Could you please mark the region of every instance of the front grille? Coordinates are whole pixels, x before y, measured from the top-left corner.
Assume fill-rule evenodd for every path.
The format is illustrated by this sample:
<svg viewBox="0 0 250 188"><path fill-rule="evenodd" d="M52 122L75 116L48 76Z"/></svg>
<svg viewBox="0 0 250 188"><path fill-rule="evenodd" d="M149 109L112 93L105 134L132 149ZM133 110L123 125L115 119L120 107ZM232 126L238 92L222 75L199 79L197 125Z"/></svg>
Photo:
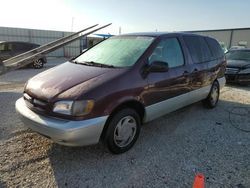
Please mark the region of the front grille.
<svg viewBox="0 0 250 188"><path fill-rule="evenodd" d="M31 96L26 93L24 93L23 97L25 101L27 106L31 109L33 110L42 112L47 111L50 109L50 106L48 102L41 100L37 98L35 98Z"/></svg>
<svg viewBox="0 0 250 188"><path fill-rule="evenodd" d="M226 70L225 74L237 74L239 71L239 69L237 68L226 68Z"/></svg>
<svg viewBox="0 0 250 188"><path fill-rule="evenodd" d="M226 75L226 79L228 82L232 82L237 80L238 76L236 75Z"/></svg>
<svg viewBox="0 0 250 188"><path fill-rule="evenodd" d="M250 81L250 74L243 74L239 75L239 80L246 81Z"/></svg>
<svg viewBox="0 0 250 188"><path fill-rule="evenodd" d="M37 99L33 99L33 104L39 106L45 107L47 104L47 103Z"/></svg>

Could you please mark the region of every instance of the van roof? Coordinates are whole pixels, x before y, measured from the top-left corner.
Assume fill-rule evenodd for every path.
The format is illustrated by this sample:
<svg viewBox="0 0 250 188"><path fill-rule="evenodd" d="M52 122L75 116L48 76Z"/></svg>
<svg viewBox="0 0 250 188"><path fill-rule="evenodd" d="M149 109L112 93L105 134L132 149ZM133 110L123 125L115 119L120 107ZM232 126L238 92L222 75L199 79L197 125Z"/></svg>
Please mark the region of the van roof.
<svg viewBox="0 0 250 188"><path fill-rule="evenodd" d="M142 36L157 37L161 36L174 35L186 35L199 36L208 37L206 36L195 34L188 32L139 32L137 33L131 33L120 35L123 36Z"/></svg>

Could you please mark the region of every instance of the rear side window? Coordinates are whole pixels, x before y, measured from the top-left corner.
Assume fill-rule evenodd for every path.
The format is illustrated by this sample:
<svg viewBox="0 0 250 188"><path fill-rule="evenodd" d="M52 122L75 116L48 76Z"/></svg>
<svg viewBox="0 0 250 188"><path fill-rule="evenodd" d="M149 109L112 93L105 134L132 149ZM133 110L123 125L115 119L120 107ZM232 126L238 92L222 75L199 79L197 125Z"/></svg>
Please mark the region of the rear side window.
<svg viewBox="0 0 250 188"><path fill-rule="evenodd" d="M26 43L15 43L13 44L14 46L14 50L18 52L19 51L23 52L24 51L28 51L35 48L34 44Z"/></svg>
<svg viewBox="0 0 250 188"><path fill-rule="evenodd" d="M189 50L191 56L194 63L200 63L210 61L212 59L212 55L207 43L204 38L205 37L195 36L183 36L184 40Z"/></svg>
<svg viewBox="0 0 250 188"><path fill-rule="evenodd" d="M217 59L223 57L224 55L224 54L221 47L218 42L214 39L206 37L205 41L206 40L208 44L208 45L211 50L213 57L213 59Z"/></svg>
<svg viewBox="0 0 250 188"><path fill-rule="evenodd" d="M30 48L31 49L37 48L41 45L36 44L32 44Z"/></svg>
<svg viewBox="0 0 250 188"><path fill-rule="evenodd" d="M13 46L14 50L17 51L23 51L27 49L25 48L27 48L25 44L21 43L14 43Z"/></svg>
<svg viewBox="0 0 250 188"><path fill-rule="evenodd" d="M184 65L184 60L182 50L180 46L179 42L177 38L167 38L161 40L154 50L152 54L149 58L149 64L150 64L154 61L160 61L168 63L169 67L171 68L180 66Z"/></svg>

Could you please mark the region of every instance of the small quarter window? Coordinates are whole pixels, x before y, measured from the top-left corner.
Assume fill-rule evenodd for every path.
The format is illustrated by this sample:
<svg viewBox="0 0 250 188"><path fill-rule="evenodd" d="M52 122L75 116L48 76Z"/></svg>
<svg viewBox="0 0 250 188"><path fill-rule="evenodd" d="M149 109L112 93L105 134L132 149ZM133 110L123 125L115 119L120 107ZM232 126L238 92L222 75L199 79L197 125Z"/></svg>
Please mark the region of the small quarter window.
<svg viewBox="0 0 250 188"><path fill-rule="evenodd" d="M217 59L223 57L224 55L224 53L221 47L218 42L214 39L207 37L206 36L206 40L210 49L211 49L213 55L213 59Z"/></svg>

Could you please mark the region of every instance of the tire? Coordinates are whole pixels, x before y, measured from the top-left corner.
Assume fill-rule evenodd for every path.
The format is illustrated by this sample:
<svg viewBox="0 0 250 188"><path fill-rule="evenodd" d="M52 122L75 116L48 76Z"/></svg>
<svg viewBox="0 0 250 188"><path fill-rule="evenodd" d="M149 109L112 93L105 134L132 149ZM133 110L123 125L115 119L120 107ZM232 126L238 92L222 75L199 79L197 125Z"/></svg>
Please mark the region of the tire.
<svg viewBox="0 0 250 188"><path fill-rule="evenodd" d="M44 64L43 60L41 59L37 59L39 60L35 60L33 63L33 68L35 69L39 69L43 68Z"/></svg>
<svg viewBox="0 0 250 188"><path fill-rule="evenodd" d="M104 139L104 144L105 144L111 153L118 154L123 153L129 150L135 143L139 136L141 126L141 122L140 117L136 111L132 109L128 108L126 108L119 111L118 111L111 119L108 124L108 125Z"/></svg>
<svg viewBox="0 0 250 188"><path fill-rule="evenodd" d="M209 94L207 98L204 100L203 101L204 106L211 109L215 107L216 107L217 103L218 103L220 91L220 87L218 81L215 81L212 86Z"/></svg>

